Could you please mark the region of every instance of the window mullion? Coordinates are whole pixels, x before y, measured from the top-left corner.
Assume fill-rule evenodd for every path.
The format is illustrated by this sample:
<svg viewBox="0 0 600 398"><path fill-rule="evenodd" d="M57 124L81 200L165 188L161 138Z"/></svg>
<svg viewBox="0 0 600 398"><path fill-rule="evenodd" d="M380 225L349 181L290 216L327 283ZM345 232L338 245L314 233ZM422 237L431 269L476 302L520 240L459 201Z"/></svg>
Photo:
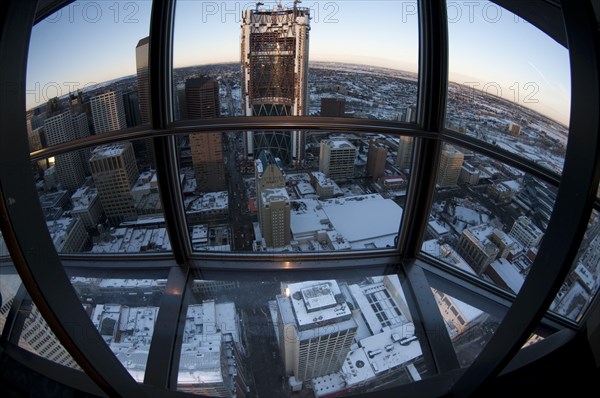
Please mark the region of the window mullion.
<svg viewBox="0 0 600 398"><path fill-rule="evenodd" d="M27 294L25 286L21 283L13 299L13 302L7 315L3 331L0 337L0 347L6 347L7 342L14 342L18 343L22 329L24 319L18 315L22 314L21 308L25 301Z"/></svg>
<svg viewBox="0 0 600 398"><path fill-rule="evenodd" d="M172 40L175 4L174 0L153 2L150 33L149 69L151 109L151 122L153 130L164 130L173 121L171 83ZM173 253L178 264L186 264L191 254L191 244L189 240L181 190L179 186L179 171L176 150L175 139L172 135L153 138L154 152L162 205L168 233Z"/></svg>
<svg viewBox="0 0 600 398"><path fill-rule="evenodd" d="M445 1L439 1L421 0L419 4L419 42L420 46L419 57L419 94L417 120L426 132L440 133L443 129L446 106L446 99L448 76L448 39ZM413 159L404 217L400 231L399 248L401 253L407 258L413 258L419 253L422 239L429 215L435 187L437 167L441 150L441 142L432 138L416 138L413 154Z"/></svg>
<svg viewBox="0 0 600 398"><path fill-rule="evenodd" d="M408 304L415 308L410 312L413 316L415 326L422 328L421 332L426 336L429 350L428 350L435 364L438 373L443 373L460 368L456 354L451 340L449 335L446 331L446 326L443 318L439 310L428 280L422 268L413 262L411 262L405 265L404 270L409 285L402 287L412 294L407 295Z"/></svg>
<svg viewBox="0 0 600 398"><path fill-rule="evenodd" d="M174 366L179 360L180 345L176 347L177 335L183 333L183 329L180 323L180 316L189 272L189 268L177 267L172 267L170 271L167 284L161 302L160 308L156 322L152 343L149 352L146 371L145 374L144 383L161 388L170 388L172 382L171 378L174 374L176 379L177 372L177 367Z"/></svg>

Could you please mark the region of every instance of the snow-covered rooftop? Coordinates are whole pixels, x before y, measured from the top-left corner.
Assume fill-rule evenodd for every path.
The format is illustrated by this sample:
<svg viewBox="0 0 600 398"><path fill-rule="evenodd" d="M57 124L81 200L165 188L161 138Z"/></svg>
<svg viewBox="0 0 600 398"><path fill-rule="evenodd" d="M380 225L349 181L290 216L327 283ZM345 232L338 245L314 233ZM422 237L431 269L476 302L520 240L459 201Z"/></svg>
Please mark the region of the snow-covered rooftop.
<svg viewBox="0 0 600 398"><path fill-rule="evenodd" d="M351 316L351 312L342 295L336 280L326 280L324 281L306 281L287 285L286 292L289 292L289 298L292 304L298 325L300 329L312 328L320 323L346 319Z"/></svg>
<svg viewBox="0 0 600 398"><path fill-rule="evenodd" d="M265 189L261 192L263 203L267 203L277 201L289 201L289 196L285 188L272 188L270 189Z"/></svg>
<svg viewBox="0 0 600 398"><path fill-rule="evenodd" d="M121 155L126 149L126 145L122 143L113 143L111 144L102 145L95 147L92 151L92 156L90 160L94 160L107 157L112 157Z"/></svg>
<svg viewBox="0 0 600 398"><path fill-rule="evenodd" d="M111 232L99 241L94 243L91 253L132 253L162 251L170 251L171 247L169 238L165 228L138 228L128 227L126 228L118 228Z"/></svg>
<svg viewBox="0 0 600 398"><path fill-rule="evenodd" d="M424 241L421 250L425 253L441 260L447 263L455 266L467 272L472 274L476 274L470 265L448 244L441 244L435 239L432 240Z"/></svg>
<svg viewBox="0 0 600 398"><path fill-rule="evenodd" d="M500 258L493 261L489 266L491 267L513 292L518 293L520 290L524 282L524 277L514 265L509 261L503 258Z"/></svg>

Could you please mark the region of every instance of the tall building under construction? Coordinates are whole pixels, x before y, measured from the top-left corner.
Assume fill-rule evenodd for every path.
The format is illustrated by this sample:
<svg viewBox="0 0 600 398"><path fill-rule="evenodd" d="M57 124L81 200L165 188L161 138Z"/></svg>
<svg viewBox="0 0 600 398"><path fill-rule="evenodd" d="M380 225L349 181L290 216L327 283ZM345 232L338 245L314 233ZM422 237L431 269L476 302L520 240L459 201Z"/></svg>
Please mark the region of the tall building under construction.
<svg viewBox="0 0 600 398"><path fill-rule="evenodd" d="M309 9L299 7L296 1L290 9L279 5L272 9L257 8L247 10L243 13L241 45L243 81L243 101L245 116L301 116L307 114L308 100L307 79L309 34L310 26ZM245 138L246 155L251 160L263 150L267 150L287 164L297 164L302 160L303 146L303 132L297 131L288 132L276 131L248 131Z"/></svg>

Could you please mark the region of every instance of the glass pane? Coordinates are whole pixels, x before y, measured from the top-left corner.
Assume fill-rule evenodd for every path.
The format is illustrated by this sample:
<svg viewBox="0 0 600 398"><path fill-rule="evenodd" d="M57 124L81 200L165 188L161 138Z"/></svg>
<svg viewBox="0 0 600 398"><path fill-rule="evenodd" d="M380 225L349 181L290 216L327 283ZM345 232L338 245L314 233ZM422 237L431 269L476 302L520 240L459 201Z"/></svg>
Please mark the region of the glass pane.
<svg viewBox="0 0 600 398"><path fill-rule="evenodd" d="M418 380L428 374L422 359L421 342L417 336L399 280L396 276L351 277L347 273L331 275L337 279L301 281L217 281L193 280L187 310L178 376L178 390L213 396L262 396L307 396L335 396L381 389Z"/></svg>
<svg viewBox="0 0 600 398"><path fill-rule="evenodd" d="M152 1L75 1L33 26L28 58L26 90L27 126L32 151L92 135L139 125L149 122L148 66L148 53L144 41L148 35Z"/></svg>
<svg viewBox="0 0 600 398"><path fill-rule="evenodd" d="M519 170L486 157L461 148L445 145L442 151L434 201L422 248L422 252L511 291L518 293L537 254L538 249L551 216L556 196L555 188Z"/></svg>
<svg viewBox="0 0 600 398"><path fill-rule="evenodd" d="M161 272L141 278L120 277L115 271L108 278L106 274L99 274L93 277L85 276L75 276L75 272L71 272L71 282L92 322L115 355L135 380L141 384L144 379L146 364L161 300L166 284L167 271Z"/></svg>
<svg viewBox="0 0 600 398"><path fill-rule="evenodd" d="M550 307L550 309L575 321L579 321L585 313L590 304L597 294L600 286L600 212L594 210L591 217L585 234L575 260L574 267L569 275L564 282L559 292Z"/></svg>
<svg viewBox="0 0 600 398"><path fill-rule="evenodd" d="M557 332L558 330L545 325L541 324L531 333L531 335L521 348L525 348L535 344L542 341L546 338Z"/></svg>
<svg viewBox="0 0 600 398"><path fill-rule="evenodd" d="M66 349L62 345L50 328L33 302L27 301L25 306L21 310L26 317L20 337L18 346L28 351L57 363L77 370L82 370Z"/></svg>
<svg viewBox="0 0 600 398"><path fill-rule="evenodd" d="M561 173L564 161L570 113L570 67L567 50L533 25L490 1L448 1L449 55L449 84L446 127L477 138L519 155L557 173Z"/></svg>
<svg viewBox="0 0 600 398"><path fill-rule="evenodd" d="M289 167L273 152L265 151L253 162L245 160L241 154L242 141L247 132L226 132L197 133L178 137L184 202L193 248L198 251L312 252L386 249L395 248L402 217L412 153L412 138L370 134L335 134L302 130L301 134L306 139L304 168Z"/></svg>
<svg viewBox="0 0 600 398"><path fill-rule="evenodd" d="M10 258L10 254L6 245L5 240L4 242L2 231L0 231L0 259L6 259Z"/></svg>
<svg viewBox="0 0 600 398"><path fill-rule="evenodd" d="M438 305L461 367L467 367L472 364L475 359L483 349L500 324L501 319L491 315L473 306L463 302L438 290L431 288Z"/></svg>
<svg viewBox="0 0 600 398"><path fill-rule="evenodd" d="M268 116L272 115L303 116L312 115L369 118L414 122L416 114L418 55L418 22L416 1L370 1L368 7L353 1L322 2L312 1L249 3L237 2L179 1L176 8L174 42L174 84L175 114L177 119L212 118L222 116ZM206 88L218 93L209 112L198 112L196 90L203 85L206 76L215 80ZM260 155L252 150L252 139L258 142L264 132L253 132L248 137L250 147L245 148L247 157Z"/></svg>
<svg viewBox="0 0 600 398"><path fill-rule="evenodd" d="M58 252L65 253L122 254L166 252L171 250L169 238L166 231L156 172L149 164L145 154L147 147L146 140L114 143L61 154L49 159L32 163L40 200L50 235Z"/></svg>
<svg viewBox="0 0 600 398"><path fill-rule="evenodd" d="M13 304L14 298L21 284L21 279L12 265L13 264L2 264L0 267L0 335L2 335L8 314ZM0 234L0 246L2 243L2 238Z"/></svg>

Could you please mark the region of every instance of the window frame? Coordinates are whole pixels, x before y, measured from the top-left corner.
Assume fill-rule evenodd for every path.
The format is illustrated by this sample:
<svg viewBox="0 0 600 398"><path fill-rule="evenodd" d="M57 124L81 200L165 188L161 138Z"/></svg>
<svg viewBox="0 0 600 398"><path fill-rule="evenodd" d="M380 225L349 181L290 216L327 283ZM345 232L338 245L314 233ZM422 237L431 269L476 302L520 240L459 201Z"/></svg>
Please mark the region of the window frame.
<svg viewBox="0 0 600 398"><path fill-rule="evenodd" d="M570 134L562 177L516 155L443 128L448 80L448 43L446 2L419 0L419 42L420 49L418 114L417 125L393 122L314 117L231 118L184 122L173 122L170 87L174 1L153 1L150 34L151 47L149 71L152 112L152 125L88 137L29 154L24 125L24 89L2 90L3 106L0 110L1 119L11 132L2 136L5 145L0 146L0 159L11 167L0 167L0 224L16 268L38 308L59 339L90 377L106 394L135 395L148 391L147 387L134 382L96 332L83 311L73 311L79 304L63 267L76 263L92 270L110 262L110 267L138 269L171 267L164 307L174 310L167 314L161 305L146 375L156 377L155 387L173 388L173 350L155 348L157 340L173 339L178 332L177 324L186 284L191 270L200 271L206 279L225 266L228 272L265 270L313 275L315 271L382 265L385 272L405 274L409 295L414 297L414 307L424 314L423 323L439 324L440 317L428 315L433 296L419 288L429 267L439 280L465 283L481 297L512 303L498 330L470 368L463 370L457 369L448 350L448 340L437 341L428 335L434 365L443 372L418 384L442 392L469 394L500 373L510 361L523 356L518 350L531 331L543 317L562 327L574 330L583 328L589 313L576 323L545 311L570 269L593 208L600 211L600 200L596 196L600 172L600 115L600 78L598 70L600 47L592 4L563 1L561 13L564 17L571 63L572 89ZM191 252L178 181L174 135L191 131L241 131L249 129L295 129L299 128L364 132L376 131L416 137L405 212L396 249L350 253L331 253L301 257L230 255ZM434 194L436 171L442 142L454 143L518 168L559 188L550 224L529 278L518 295L503 293L489 284L451 270L440 262L419 253ZM151 137L154 141L161 196L173 253L138 256L119 256L57 255L47 233L33 184L22 184L31 173L27 165L31 160L103 143ZM36 14L36 2L11 2L2 5L0 40L0 75L24 82L31 25L70 1L60 1ZM394 391L411 391L415 386L400 386ZM80 330L69 330L68 324L78 323ZM14 87L3 77L3 85ZM599 300L596 295L588 310ZM382 396L383 391L368 396Z"/></svg>

